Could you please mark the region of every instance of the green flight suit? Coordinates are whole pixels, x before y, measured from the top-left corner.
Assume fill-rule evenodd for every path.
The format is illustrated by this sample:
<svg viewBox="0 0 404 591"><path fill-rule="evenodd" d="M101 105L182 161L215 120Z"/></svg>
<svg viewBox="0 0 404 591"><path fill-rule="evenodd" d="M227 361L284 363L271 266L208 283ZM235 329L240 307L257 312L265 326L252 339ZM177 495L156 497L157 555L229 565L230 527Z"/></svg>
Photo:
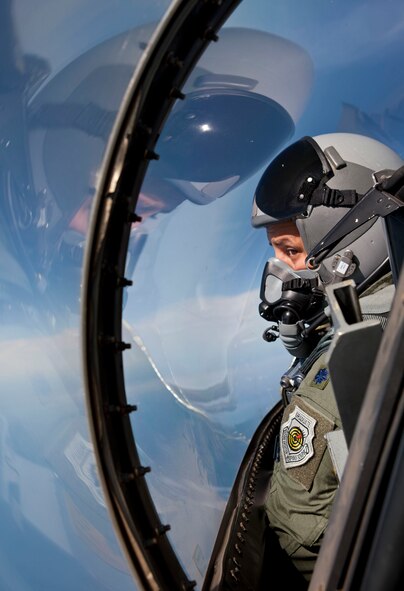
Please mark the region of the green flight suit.
<svg viewBox="0 0 404 591"><path fill-rule="evenodd" d="M341 428L341 421L325 361L326 353L323 353L313 365L285 409L280 428L280 460L275 462L274 470L266 500L266 511L270 526L277 535L281 546L306 580L310 580L328 521L336 491L338 487L338 482L324 436L328 432ZM359 299L364 318L378 319L384 329L395 292L390 272L373 284Z"/></svg>
<svg viewBox="0 0 404 591"><path fill-rule="evenodd" d="M276 461L269 491L266 500L266 510L271 528L276 532L281 546L290 557L296 567L306 579L310 580L330 513L338 482L324 436L328 432L341 427L341 423L334 395L325 363L325 352L321 357L315 362L286 408L282 419L280 433L280 460Z"/></svg>

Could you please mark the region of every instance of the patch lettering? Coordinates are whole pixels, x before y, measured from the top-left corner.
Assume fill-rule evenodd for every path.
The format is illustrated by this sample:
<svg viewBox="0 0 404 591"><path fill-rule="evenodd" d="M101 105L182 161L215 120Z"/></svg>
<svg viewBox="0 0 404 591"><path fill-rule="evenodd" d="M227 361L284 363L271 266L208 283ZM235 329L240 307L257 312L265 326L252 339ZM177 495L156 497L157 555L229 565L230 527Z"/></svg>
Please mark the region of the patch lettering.
<svg viewBox="0 0 404 591"><path fill-rule="evenodd" d="M290 468L304 465L314 454L313 442L314 434L314 429L317 422L315 418L312 417L297 406L296 406L285 422L281 426L281 451L283 462L286 468Z"/></svg>

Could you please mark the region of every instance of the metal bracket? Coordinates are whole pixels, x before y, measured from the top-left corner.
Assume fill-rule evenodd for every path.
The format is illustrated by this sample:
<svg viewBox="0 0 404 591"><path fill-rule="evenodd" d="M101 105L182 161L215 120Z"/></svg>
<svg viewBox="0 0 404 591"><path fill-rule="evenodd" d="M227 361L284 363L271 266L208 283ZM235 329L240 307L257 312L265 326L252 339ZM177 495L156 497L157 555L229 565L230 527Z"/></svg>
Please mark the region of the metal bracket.
<svg viewBox="0 0 404 591"><path fill-rule="evenodd" d="M336 474L339 482L341 481L342 476L347 458L348 452L347 444L343 430L338 429L325 434L327 445L331 458L334 468Z"/></svg>
<svg viewBox="0 0 404 591"><path fill-rule="evenodd" d="M382 327L377 320L362 320L361 312L355 284L353 280L346 281L328 286L326 290L332 320L335 331L333 340L327 355L327 362L346 440L349 447L354 430L382 336Z"/></svg>

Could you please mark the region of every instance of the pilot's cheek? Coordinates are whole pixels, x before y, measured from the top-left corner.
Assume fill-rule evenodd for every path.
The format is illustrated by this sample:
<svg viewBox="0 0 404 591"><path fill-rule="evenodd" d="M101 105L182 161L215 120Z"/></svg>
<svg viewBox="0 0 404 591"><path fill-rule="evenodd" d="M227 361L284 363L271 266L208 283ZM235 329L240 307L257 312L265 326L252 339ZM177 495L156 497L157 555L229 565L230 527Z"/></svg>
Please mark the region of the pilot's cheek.
<svg viewBox="0 0 404 591"><path fill-rule="evenodd" d="M289 263L288 263L292 268L292 269L296 271L301 270L305 270L306 266L305 262L306 256L305 254L302 254L297 257L295 257L293 261L289 259Z"/></svg>

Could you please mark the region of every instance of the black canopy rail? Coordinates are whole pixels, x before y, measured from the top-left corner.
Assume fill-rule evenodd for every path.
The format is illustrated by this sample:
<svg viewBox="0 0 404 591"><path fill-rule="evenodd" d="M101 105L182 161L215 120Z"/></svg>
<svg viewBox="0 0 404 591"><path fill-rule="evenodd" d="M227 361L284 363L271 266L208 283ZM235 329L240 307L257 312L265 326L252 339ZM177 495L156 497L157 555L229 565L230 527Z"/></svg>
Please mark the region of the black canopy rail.
<svg viewBox="0 0 404 591"><path fill-rule="evenodd" d="M124 275L131 226L134 221L140 221L135 212L138 195L150 160L158 158L154 148L165 121L175 101L184 97L180 90L193 67L210 42L218 39L217 32L241 0L179 0L171 5L150 46L145 47L141 65L133 79L117 118L107 151L90 230L85 262L83 292L83 350L87 408L103 490L119 536L138 584L145 590L187 591L196 585L188 578L166 534L171 526L161 523L145 478L151 467L141 465L129 416L137 408L127 402L122 354L131 345L122 341L122 310L123 288L132 283Z"/></svg>

